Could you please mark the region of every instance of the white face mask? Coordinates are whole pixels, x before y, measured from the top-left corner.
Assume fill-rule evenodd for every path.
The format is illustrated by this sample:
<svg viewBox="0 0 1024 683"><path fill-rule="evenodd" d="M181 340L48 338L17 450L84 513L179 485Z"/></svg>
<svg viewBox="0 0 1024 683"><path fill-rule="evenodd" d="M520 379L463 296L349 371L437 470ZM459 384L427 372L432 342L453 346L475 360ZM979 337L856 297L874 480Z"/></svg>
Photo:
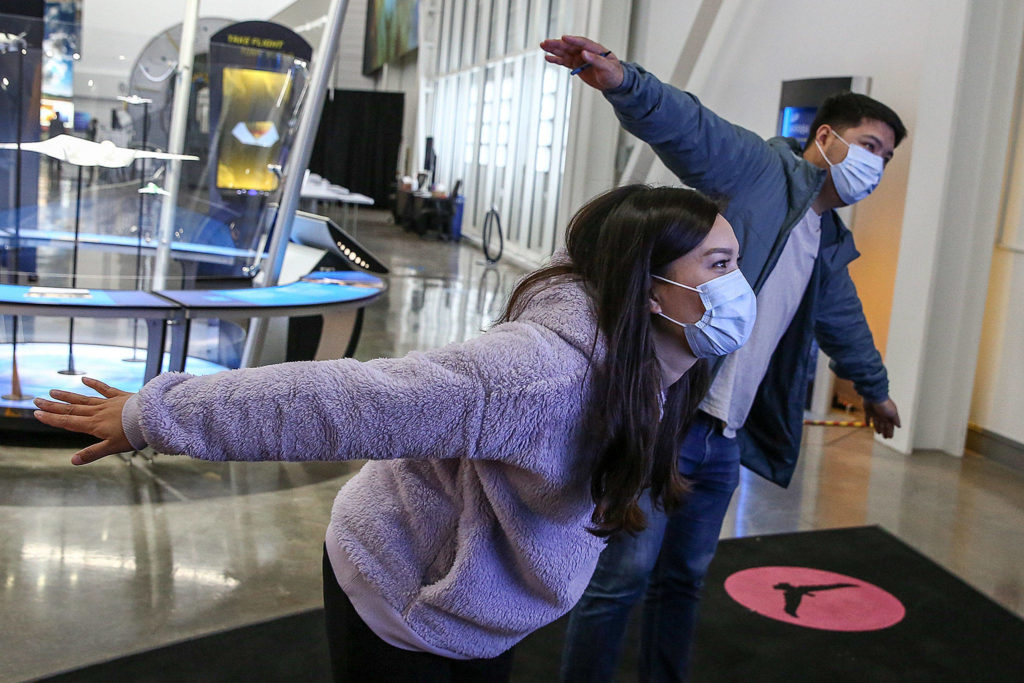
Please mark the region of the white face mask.
<svg viewBox="0 0 1024 683"><path fill-rule="evenodd" d="M848 146L849 150L844 160L835 165L828 159L820 145L815 139L816 147L830 167L833 183L840 198L847 204L853 204L867 197L879 185L884 169L884 162L882 158L857 145L852 145L835 132L831 131L838 139Z"/></svg>
<svg viewBox="0 0 1024 683"><path fill-rule="evenodd" d="M674 320L663 313L656 314L683 328L691 350L697 358L707 358L726 355L740 348L749 337L756 319L756 297L740 270L736 269L728 274L710 280L696 287L691 287L653 274L652 278L698 293L705 308L705 313L697 323L685 323Z"/></svg>

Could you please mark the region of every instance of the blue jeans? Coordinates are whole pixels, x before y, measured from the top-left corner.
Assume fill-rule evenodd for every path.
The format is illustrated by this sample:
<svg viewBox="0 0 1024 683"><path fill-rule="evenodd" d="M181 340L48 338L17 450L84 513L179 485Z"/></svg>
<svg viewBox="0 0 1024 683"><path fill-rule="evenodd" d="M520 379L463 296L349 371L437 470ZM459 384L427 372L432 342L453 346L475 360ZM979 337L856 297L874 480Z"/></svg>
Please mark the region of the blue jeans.
<svg viewBox="0 0 1024 683"><path fill-rule="evenodd" d="M639 681L677 681L686 680L691 645L696 626L699 599L705 575L716 550L722 523L738 481L740 455L737 440L723 437L717 420L699 412L680 449L679 469L694 485L681 507L669 516L659 510L652 510L650 496L641 496L641 503L648 518L648 528L636 535L619 534L610 539L585 593L570 615L561 667L561 680L567 683L613 681L630 610L643 595Z"/></svg>

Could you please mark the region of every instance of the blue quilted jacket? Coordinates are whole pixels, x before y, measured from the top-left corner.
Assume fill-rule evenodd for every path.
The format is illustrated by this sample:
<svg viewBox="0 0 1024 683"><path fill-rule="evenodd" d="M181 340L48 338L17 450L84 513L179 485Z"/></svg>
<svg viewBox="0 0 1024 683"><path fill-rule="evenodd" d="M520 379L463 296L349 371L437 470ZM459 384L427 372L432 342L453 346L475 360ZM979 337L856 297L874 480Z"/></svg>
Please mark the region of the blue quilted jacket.
<svg viewBox="0 0 1024 683"><path fill-rule="evenodd" d="M726 202L723 213L734 229L740 245L740 269L758 292L777 261L792 228L807 211L826 179L826 172L801 158L797 141L786 137L765 140L752 132L728 122L703 106L695 96L663 83L637 65L623 64L626 78L618 88L604 93L625 129L650 145L665 164L687 185ZM822 215L820 250L806 294L773 356L744 428L738 433L744 466L781 485L787 486L794 472L800 446L807 387L813 360L810 348L813 337L829 356L835 374L853 381L858 394L875 403L888 398L888 376L875 345L847 267L858 255L852 235L833 210Z"/></svg>

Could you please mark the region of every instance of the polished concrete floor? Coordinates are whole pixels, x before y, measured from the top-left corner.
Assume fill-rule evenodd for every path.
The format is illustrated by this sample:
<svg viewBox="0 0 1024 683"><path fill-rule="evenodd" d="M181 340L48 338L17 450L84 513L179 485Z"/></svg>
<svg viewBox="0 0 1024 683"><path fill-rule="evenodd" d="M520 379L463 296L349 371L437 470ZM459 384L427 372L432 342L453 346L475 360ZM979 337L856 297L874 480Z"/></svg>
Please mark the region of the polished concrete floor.
<svg viewBox="0 0 1024 683"><path fill-rule="evenodd" d="M193 636L307 609L319 604L321 544L333 496L359 464L215 464L168 456L127 460L112 457L88 467L74 468L67 463L75 444L41 436L0 433L0 681L22 681ZM1024 615L1024 475L975 455L958 459L939 454L901 456L874 442L867 430L836 427L807 428L801 467L787 491L745 473L722 534L736 536L877 523L1017 614ZM358 238L392 267L389 293L368 311L358 358L392 356L473 336L492 321L520 271L513 267L485 268L478 249L412 237L387 222L384 212L362 211Z"/></svg>

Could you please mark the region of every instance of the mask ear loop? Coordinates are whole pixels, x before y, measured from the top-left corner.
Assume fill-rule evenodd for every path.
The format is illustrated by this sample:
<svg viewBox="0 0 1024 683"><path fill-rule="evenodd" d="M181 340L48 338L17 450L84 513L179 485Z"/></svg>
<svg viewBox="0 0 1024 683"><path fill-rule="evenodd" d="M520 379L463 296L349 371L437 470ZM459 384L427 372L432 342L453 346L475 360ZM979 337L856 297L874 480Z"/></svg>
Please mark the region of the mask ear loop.
<svg viewBox="0 0 1024 683"><path fill-rule="evenodd" d="M694 323L684 323L674 319L661 312L655 314L662 317L679 326L683 328L691 327L697 325Z"/></svg>
<svg viewBox="0 0 1024 683"><path fill-rule="evenodd" d="M663 277L652 274L652 278L674 285L687 290L696 292L700 297L701 303L705 309L705 316L710 309L705 299L705 295L700 289L688 286ZM696 323L685 323L668 316L662 312L654 313L683 328L694 327L700 327L699 323L704 320L704 316Z"/></svg>
<svg viewBox="0 0 1024 683"><path fill-rule="evenodd" d="M658 280L692 291L700 293L700 290L697 288L688 286L684 284L656 275L652 274L651 277Z"/></svg>
<svg viewBox="0 0 1024 683"><path fill-rule="evenodd" d="M713 308L707 299L707 293L698 287L692 287L651 273L651 277L687 290L695 292L699 295L701 303L705 310L705 315ZM690 323L685 325L692 325L697 326L700 321L697 323ZM679 324L683 324L676 321L669 318L668 319ZM722 276L726 277L732 273ZM704 321L704 316L700 319Z"/></svg>
<svg viewBox="0 0 1024 683"><path fill-rule="evenodd" d="M694 291L700 291L669 279L657 275L651 274L651 278L686 289ZM683 323L659 311L653 314L663 318L685 329L685 328L693 324Z"/></svg>
<svg viewBox="0 0 1024 683"><path fill-rule="evenodd" d="M849 148L851 147L851 143L848 142L833 129L832 130L830 126L830 132L838 139Z"/></svg>
<svg viewBox="0 0 1024 683"><path fill-rule="evenodd" d="M822 157L831 168L838 164L832 163L825 153L819 142L815 139L815 144ZM829 125L829 132L849 147L851 145L837 133Z"/></svg>

